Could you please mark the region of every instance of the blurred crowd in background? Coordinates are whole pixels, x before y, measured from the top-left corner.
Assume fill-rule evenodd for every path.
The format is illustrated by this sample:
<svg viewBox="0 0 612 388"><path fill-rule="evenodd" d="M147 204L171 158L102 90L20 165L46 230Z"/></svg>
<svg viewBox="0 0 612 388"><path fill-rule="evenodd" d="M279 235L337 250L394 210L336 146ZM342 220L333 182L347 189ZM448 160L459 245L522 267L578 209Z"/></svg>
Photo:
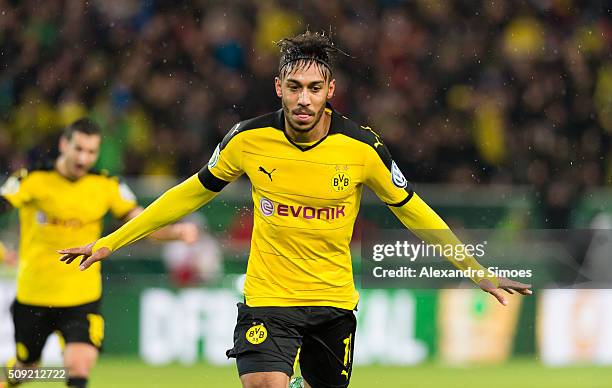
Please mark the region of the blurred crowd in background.
<svg viewBox="0 0 612 388"><path fill-rule="evenodd" d="M612 177L612 26L610 8L602 1L555 0L533 1L467 0L289 1L257 0L246 1L92 0L88 1L36 0L0 1L0 175L45 157L53 157L60 128L83 116L89 115L102 126L105 136L99 166L122 175L153 174L188 176L201 168L225 133L237 122L281 107L272 87L278 64L278 50L274 42L307 30L331 32L337 46L347 53L336 58L337 93L331 104L343 114L382 133L396 161L413 182L480 184L525 184L534 187L551 226L563 226L574 201L587 188L610 184Z"/></svg>

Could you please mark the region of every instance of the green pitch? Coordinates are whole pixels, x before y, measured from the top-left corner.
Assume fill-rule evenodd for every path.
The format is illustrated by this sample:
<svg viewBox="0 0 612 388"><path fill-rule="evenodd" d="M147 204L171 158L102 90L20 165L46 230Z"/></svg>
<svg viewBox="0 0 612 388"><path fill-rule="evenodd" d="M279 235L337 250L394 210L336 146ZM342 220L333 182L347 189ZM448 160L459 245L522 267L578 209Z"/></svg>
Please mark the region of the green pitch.
<svg viewBox="0 0 612 388"><path fill-rule="evenodd" d="M500 366L489 366L462 368L430 363L414 367L385 367L375 366L365 367L357 366L353 373L351 388L437 388L442 387L465 388L509 388L526 387L549 388L612 388L612 367L594 367L547 368L532 360L522 359L512 361ZM234 367L216 367L205 364L199 364L189 367L174 365L159 367L151 367L134 358L102 357L90 381L90 388L179 387L186 388L197 387L220 388L241 387ZM23 386L34 388L61 388L64 384L50 383L36 383Z"/></svg>

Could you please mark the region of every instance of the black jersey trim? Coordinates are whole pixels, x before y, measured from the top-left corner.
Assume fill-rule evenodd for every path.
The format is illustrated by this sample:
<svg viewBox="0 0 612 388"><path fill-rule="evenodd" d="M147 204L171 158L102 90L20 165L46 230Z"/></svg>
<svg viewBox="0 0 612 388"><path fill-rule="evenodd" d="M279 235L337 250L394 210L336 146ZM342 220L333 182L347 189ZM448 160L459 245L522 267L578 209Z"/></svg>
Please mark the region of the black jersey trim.
<svg viewBox="0 0 612 388"><path fill-rule="evenodd" d="M393 168L393 159L390 152L382 140L382 136L368 126L361 126L332 109L332 122L334 126L330 128L329 134L341 134L343 135L364 143L371 147L377 154L383 163L392 174ZM406 202L408 201L412 195L412 185L409 181L405 189L408 195Z"/></svg>
<svg viewBox="0 0 612 388"><path fill-rule="evenodd" d="M223 180L216 177L209 171L208 166L204 166L198 173L198 177L202 185L207 189L214 192L220 192L225 186L229 184L229 182Z"/></svg>
<svg viewBox="0 0 612 388"><path fill-rule="evenodd" d="M220 150L223 150L231 140L239 134L248 130L264 128L268 127L272 127L281 130L282 127L278 127L278 111L269 113L250 119L249 119L236 123L225 136L221 142L219 146Z"/></svg>
<svg viewBox="0 0 612 388"><path fill-rule="evenodd" d="M380 135L369 127L365 126L361 126L332 109L332 123L334 124L330 129L329 134L341 134L366 144L373 148L383 162L386 167L391 171L392 163L393 160L389 151L383 142Z"/></svg>
<svg viewBox="0 0 612 388"><path fill-rule="evenodd" d="M298 149L303 152L307 151L314 148L323 142L329 135L334 125L334 111L330 104L326 103L325 109L329 109L331 112L331 117L330 128L326 134L314 144L308 146L304 146L300 145L292 140L288 135L285 129L285 120L284 111L281 109L276 112L277 116L277 128L281 129L285 137L289 142L291 144Z"/></svg>
<svg viewBox="0 0 612 388"><path fill-rule="evenodd" d="M395 207L400 207L404 205L410 201L414 194L414 190L410 190L406 198L403 200L397 203L393 204L387 204L388 206Z"/></svg>
<svg viewBox="0 0 612 388"><path fill-rule="evenodd" d="M320 144L327 138L329 133L327 134L315 143L311 145L307 146L302 146L297 143L296 143L287 135L286 131L282 131L288 141L294 146L300 150L300 151L304 152L314 148Z"/></svg>

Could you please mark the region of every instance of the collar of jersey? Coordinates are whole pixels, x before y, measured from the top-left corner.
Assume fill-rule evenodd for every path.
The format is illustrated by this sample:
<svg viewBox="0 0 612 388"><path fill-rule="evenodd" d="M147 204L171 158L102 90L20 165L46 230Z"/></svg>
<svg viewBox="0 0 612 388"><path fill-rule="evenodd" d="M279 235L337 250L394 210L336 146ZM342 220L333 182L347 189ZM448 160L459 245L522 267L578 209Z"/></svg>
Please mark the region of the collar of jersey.
<svg viewBox="0 0 612 388"><path fill-rule="evenodd" d="M36 171L43 171L56 174L58 176L62 179L74 184L76 182L81 178L73 180L63 175L57 170L56 165L56 158L43 157L42 159L31 162L28 168L29 172Z"/></svg>
<svg viewBox="0 0 612 388"><path fill-rule="evenodd" d="M333 130L335 121L335 117L337 113L333 108L330 103L326 103L325 112L326 113L331 115L330 127L326 135L312 145L304 146L299 144L295 142L289 137L284 129L284 113L282 109L279 110L279 124L278 128L281 129L287 140L294 146L303 152L310 150L322 143L328 136Z"/></svg>

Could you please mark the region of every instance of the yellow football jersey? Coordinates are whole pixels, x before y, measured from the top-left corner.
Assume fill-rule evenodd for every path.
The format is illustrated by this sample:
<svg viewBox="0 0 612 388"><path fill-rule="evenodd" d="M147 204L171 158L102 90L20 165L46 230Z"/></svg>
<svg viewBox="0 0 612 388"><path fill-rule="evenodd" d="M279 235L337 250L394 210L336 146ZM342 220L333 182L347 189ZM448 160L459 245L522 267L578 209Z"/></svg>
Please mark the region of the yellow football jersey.
<svg viewBox="0 0 612 388"><path fill-rule="evenodd" d="M294 143L284 132L284 118L282 110L236 124L217 148L208 164L199 173L200 182L209 190L218 191L245 172L251 182L254 207L254 227L244 290L247 306L331 306L348 309L355 309L359 297L354 285L349 245L359 208L363 184L369 187L389 206L401 206L411 199L412 190L377 134L368 127L361 127L327 106L326 114L331 115L331 124L327 136L313 144L305 146Z"/></svg>
<svg viewBox="0 0 612 388"><path fill-rule="evenodd" d="M61 307L78 305L98 300L101 295L101 276L99 263L95 264L93 270L82 272L74 269L74 265L67 265L59 261L57 250L67 247L84 245L98 239L101 235L103 218L109 209L115 217L123 217L137 205L134 196L129 187L116 178L101 174L90 173L75 181L65 178L54 169L50 168L20 173L10 177L0 189L0 195L14 207L19 209L20 230L19 261L17 284L17 300L21 303L31 305Z"/></svg>

